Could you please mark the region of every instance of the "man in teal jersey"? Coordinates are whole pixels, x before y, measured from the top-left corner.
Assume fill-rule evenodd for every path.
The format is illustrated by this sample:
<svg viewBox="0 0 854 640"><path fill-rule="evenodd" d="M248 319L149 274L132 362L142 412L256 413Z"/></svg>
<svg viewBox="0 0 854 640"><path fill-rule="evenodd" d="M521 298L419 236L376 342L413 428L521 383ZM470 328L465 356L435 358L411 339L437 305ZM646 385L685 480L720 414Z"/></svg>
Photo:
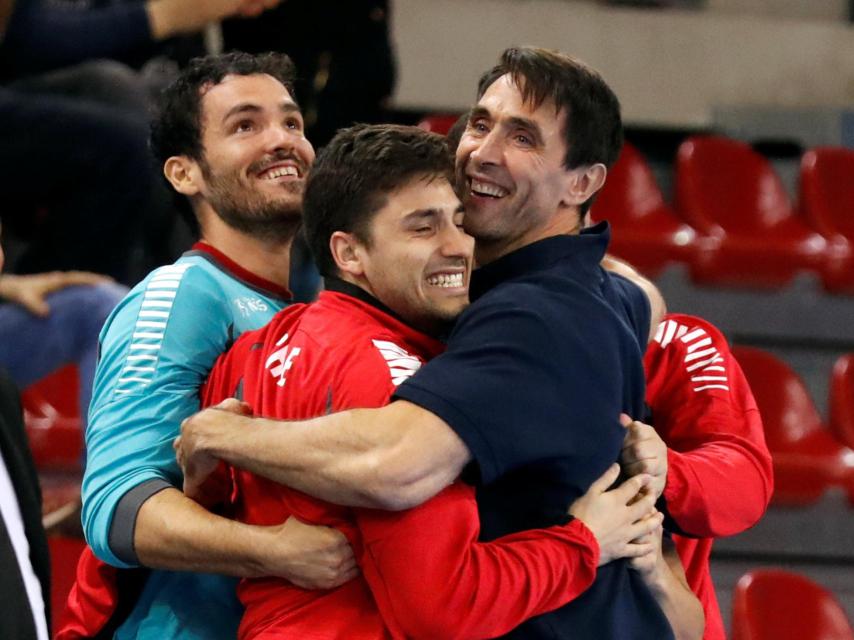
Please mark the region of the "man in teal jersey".
<svg viewBox="0 0 854 640"><path fill-rule="evenodd" d="M251 527L208 513L180 492L182 478L171 447L181 420L199 409L198 390L216 358L244 331L261 327L288 302L289 250L299 225L305 178L315 155L303 132L303 119L292 92L293 66L287 56L234 54L196 59L162 97L161 110L152 128L152 147L174 189L188 198L201 230L201 241L174 264L157 269L132 290L107 321L100 338L100 356L86 437L88 457L83 487L83 523L87 539L97 557L120 568L143 566L153 569L132 612L116 633L116 638L234 638L240 613L231 576L277 575L306 587L332 587L354 575L353 556L343 537L332 529L309 527L293 519L273 527Z"/></svg>

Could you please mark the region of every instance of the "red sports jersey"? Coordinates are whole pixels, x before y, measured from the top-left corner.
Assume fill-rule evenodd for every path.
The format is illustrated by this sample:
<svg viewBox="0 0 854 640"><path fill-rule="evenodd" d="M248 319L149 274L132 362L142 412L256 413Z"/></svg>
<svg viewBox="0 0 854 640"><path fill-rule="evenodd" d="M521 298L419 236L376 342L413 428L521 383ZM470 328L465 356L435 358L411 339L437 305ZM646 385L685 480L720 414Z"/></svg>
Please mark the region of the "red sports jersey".
<svg viewBox="0 0 854 640"><path fill-rule="evenodd" d="M725 339L713 325L697 317L669 313L664 318L646 352L647 402L652 410L654 426L668 446L668 474L664 493L669 513L684 532L696 537L673 536L691 588L702 602L706 617L705 640L723 640L725 633L709 569L709 558L714 537L737 534L755 524L764 513L772 494L773 480L770 454L765 443L761 419L749 386Z"/></svg>
<svg viewBox="0 0 854 640"><path fill-rule="evenodd" d="M338 507L243 471L231 469L231 496L237 519L259 525L279 524L292 515L303 521L340 528L350 539L363 574L335 590L307 591L275 578L242 580L238 594L247 609L239 631L241 639L282 637L305 638L483 638L503 634L530 617L558 607L591 585L598 560L598 546L589 530L578 520L563 526L514 534L488 543L478 543L479 524L473 489L459 481L419 507L401 513ZM442 344L412 329L368 301L338 291L324 291L314 305L291 307L279 313L265 329L243 335L229 352L218 361L203 392L203 405L211 405L240 391L257 415L282 419L302 419L350 408L386 405L396 386L442 349Z"/></svg>

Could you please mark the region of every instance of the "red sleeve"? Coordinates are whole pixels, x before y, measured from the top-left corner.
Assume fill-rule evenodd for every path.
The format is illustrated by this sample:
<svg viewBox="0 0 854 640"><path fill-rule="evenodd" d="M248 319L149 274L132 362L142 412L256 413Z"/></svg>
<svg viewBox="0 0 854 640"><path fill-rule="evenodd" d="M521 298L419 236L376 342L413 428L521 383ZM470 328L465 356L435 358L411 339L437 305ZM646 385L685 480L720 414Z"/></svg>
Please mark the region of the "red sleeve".
<svg viewBox="0 0 854 640"><path fill-rule="evenodd" d="M764 513L773 491L771 456L765 443L761 419L749 386L725 339L713 325L692 316L667 314L646 353L647 401L652 410L654 426L668 446L668 472L664 495L668 512L685 533L699 537L716 537L736 534L755 524Z"/></svg>
<svg viewBox="0 0 854 640"><path fill-rule="evenodd" d="M204 408L212 406L228 398L234 397L242 380L246 362L253 340L239 339L230 350L218 357L206 381L200 390L200 406ZM200 488L200 493L195 499L206 508L212 509L217 506L226 504L232 497L234 486L231 468L221 460L216 469L204 481Z"/></svg>
<svg viewBox="0 0 854 640"><path fill-rule="evenodd" d="M486 543L478 543L479 523L473 488L458 481L419 507L403 512L358 510L357 518L364 544L360 565L386 624L395 633L403 637L422 638L481 638L502 635L531 617L557 608L581 594L594 580L599 557L599 548L592 534L582 522L575 520L564 526L521 532Z"/></svg>

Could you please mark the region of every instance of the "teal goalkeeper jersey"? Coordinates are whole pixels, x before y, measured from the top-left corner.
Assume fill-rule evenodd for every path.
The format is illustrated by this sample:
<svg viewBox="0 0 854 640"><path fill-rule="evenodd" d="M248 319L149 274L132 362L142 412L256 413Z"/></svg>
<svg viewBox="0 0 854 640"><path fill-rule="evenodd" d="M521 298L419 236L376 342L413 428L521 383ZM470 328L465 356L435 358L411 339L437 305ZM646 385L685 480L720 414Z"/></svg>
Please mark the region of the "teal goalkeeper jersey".
<svg viewBox="0 0 854 640"><path fill-rule="evenodd" d="M86 434L87 463L83 484L83 525L88 543L99 558L121 568L137 566L131 538L138 508L146 498L167 486L181 487L182 477L171 446L183 419L199 410L199 390L218 356L244 331L260 328L287 303L288 291L251 274L208 245L200 243L173 264L155 270L129 293L108 319L100 335L100 352ZM153 571L134 610L114 637L164 640L168 638L197 639L235 638L241 612L235 593L236 579L197 573Z"/></svg>

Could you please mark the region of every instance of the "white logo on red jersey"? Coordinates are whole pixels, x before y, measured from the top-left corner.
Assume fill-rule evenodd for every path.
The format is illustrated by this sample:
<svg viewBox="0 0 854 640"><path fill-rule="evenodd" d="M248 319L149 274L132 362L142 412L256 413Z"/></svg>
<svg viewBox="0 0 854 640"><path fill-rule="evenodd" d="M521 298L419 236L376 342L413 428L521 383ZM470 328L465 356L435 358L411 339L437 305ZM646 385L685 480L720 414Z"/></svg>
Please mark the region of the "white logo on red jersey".
<svg viewBox="0 0 854 640"><path fill-rule="evenodd" d="M701 327L690 328L673 320L666 320L660 323L654 339L663 349L677 339L686 345L686 353L684 360L686 371L690 376L691 381L700 385L692 388L696 392L711 389L729 390L724 358L713 344L711 336Z"/></svg>
<svg viewBox="0 0 854 640"><path fill-rule="evenodd" d="M298 346L291 348L287 345L283 346L289 338L289 334L286 333L276 344L277 347L282 346L282 348L275 351L269 356L264 365L270 372L273 377L278 379L276 384L281 387L285 385L286 380L285 376L292 366L294 360L299 354L301 350Z"/></svg>
<svg viewBox="0 0 854 640"><path fill-rule="evenodd" d="M392 342L379 340L372 340L373 344L377 348L389 367L393 385L397 386L409 378L421 367L422 363L420 360Z"/></svg>

